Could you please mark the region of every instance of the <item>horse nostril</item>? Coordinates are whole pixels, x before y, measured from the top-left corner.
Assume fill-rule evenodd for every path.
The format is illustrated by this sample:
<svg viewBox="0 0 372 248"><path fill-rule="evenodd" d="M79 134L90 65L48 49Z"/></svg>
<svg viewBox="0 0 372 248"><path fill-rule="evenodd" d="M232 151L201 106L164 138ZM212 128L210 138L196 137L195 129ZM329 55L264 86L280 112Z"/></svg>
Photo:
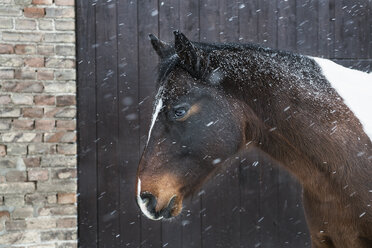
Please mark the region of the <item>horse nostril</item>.
<svg viewBox="0 0 372 248"><path fill-rule="evenodd" d="M157 201L156 200L155 196L148 192L144 192L140 194L141 199L149 212L153 214L156 212L155 209Z"/></svg>
<svg viewBox="0 0 372 248"><path fill-rule="evenodd" d="M165 218L171 218L172 216L172 211L175 205L176 197L177 196L173 196L167 206L163 209L162 208L161 215Z"/></svg>
<svg viewBox="0 0 372 248"><path fill-rule="evenodd" d="M145 215L146 216L151 219L156 220L164 218L171 218L172 216L172 212L175 207L176 198L177 198L175 195L171 198L166 206L161 209L157 211L156 208L158 202L156 197L152 194L148 192L141 192L139 198L137 202L140 208Z"/></svg>

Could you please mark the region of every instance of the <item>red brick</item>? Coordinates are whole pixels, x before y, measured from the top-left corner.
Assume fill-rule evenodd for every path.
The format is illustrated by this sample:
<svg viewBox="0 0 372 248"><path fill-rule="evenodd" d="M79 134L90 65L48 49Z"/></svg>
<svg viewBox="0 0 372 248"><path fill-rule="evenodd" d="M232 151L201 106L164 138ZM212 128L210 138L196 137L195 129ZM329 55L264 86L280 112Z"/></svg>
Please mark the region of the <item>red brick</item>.
<svg viewBox="0 0 372 248"><path fill-rule="evenodd" d="M0 156L3 157L7 154L6 150L6 146L4 145L0 145Z"/></svg>
<svg viewBox="0 0 372 248"><path fill-rule="evenodd" d="M49 131L53 129L55 125L55 120L36 120L35 123L35 129L38 130L45 130Z"/></svg>
<svg viewBox="0 0 372 248"><path fill-rule="evenodd" d="M76 128L76 121L74 120L57 120L56 125L57 129L68 130L75 130Z"/></svg>
<svg viewBox="0 0 372 248"><path fill-rule="evenodd" d="M13 128L17 129L28 130L32 130L34 126L34 122L33 120L23 119L15 119L12 124Z"/></svg>
<svg viewBox="0 0 372 248"><path fill-rule="evenodd" d="M39 5L51 5L53 2L53 0L32 0L32 4Z"/></svg>
<svg viewBox="0 0 372 248"><path fill-rule="evenodd" d="M53 178L62 179L66 179L77 178L77 170L75 169L63 168L65 169L59 169L55 171L54 170Z"/></svg>
<svg viewBox="0 0 372 248"><path fill-rule="evenodd" d="M58 118L61 117L72 118L76 116L76 109L74 108L70 108L54 107L56 108L51 108L45 109L45 117L50 117L50 118L54 117Z"/></svg>
<svg viewBox="0 0 372 248"><path fill-rule="evenodd" d="M57 153L60 154L71 155L75 155L77 150L76 144L58 144L57 149Z"/></svg>
<svg viewBox="0 0 372 248"><path fill-rule="evenodd" d="M12 69L1 69L0 72L0 77L2 80L7 79L13 79L15 75L14 72L14 70Z"/></svg>
<svg viewBox="0 0 372 248"><path fill-rule="evenodd" d="M49 177L49 173L47 169L31 169L29 170L28 171L28 181L47 181Z"/></svg>
<svg viewBox="0 0 372 248"><path fill-rule="evenodd" d="M38 210L39 216L48 216L69 215L75 215L77 212L77 207L73 205L69 206L56 206L40 207Z"/></svg>
<svg viewBox="0 0 372 248"><path fill-rule="evenodd" d="M60 131L62 132L54 133L46 133L44 136L44 141L50 143L62 143L75 142L76 140L76 134L73 132L66 132Z"/></svg>
<svg viewBox="0 0 372 248"><path fill-rule="evenodd" d="M25 219L33 216L33 207L29 206L25 206L25 207L16 208L12 213L12 219Z"/></svg>
<svg viewBox="0 0 372 248"><path fill-rule="evenodd" d="M38 96L34 96L34 101L36 105L55 105L55 96L51 95L36 95Z"/></svg>
<svg viewBox="0 0 372 248"><path fill-rule="evenodd" d="M18 54L35 54L36 52L36 47L33 45L16 45L15 48L15 53Z"/></svg>
<svg viewBox="0 0 372 248"><path fill-rule="evenodd" d="M75 12L74 8L46 8L46 17L55 18L74 18L75 16Z"/></svg>
<svg viewBox="0 0 372 248"><path fill-rule="evenodd" d="M28 7L26 8L24 8L24 15L25 17L34 18L41 18L45 16L45 8Z"/></svg>
<svg viewBox="0 0 372 248"><path fill-rule="evenodd" d="M22 231L26 229L26 224L25 220L13 220L11 221L7 221L5 222L6 230L9 231Z"/></svg>
<svg viewBox="0 0 372 248"><path fill-rule="evenodd" d="M0 54L10 54L14 53L14 50L12 45L6 44L0 44Z"/></svg>
<svg viewBox="0 0 372 248"><path fill-rule="evenodd" d="M28 158L24 158L23 160L27 168L28 167L39 167L40 165L40 158L38 157L30 157Z"/></svg>
<svg viewBox="0 0 372 248"><path fill-rule="evenodd" d="M76 193L58 193L58 204L69 204L76 203Z"/></svg>
<svg viewBox="0 0 372 248"><path fill-rule="evenodd" d="M57 5L68 6L74 6L74 0L55 0L55 4Z"/></svg>
<svg viewBox="0 0 372 248"><path fill-rule="evenodd" d="M57 133L53 133L45 134L44 139L45 142L52 143L57 143L61 141L61 139L65 133L66 132L59 132Z"/></svg>
<svg viewBox="0 0 372 248"><path fill-rule="evenodd" d="M36 73L35 69L19 69L15 70L15 78L18 79L35 79L36 77Z"/></svg>
<svg viewBox="0 0 372 248"><path fill-rule="evenodd" d="M57 228L75 228L77 225L77 219L75 218L65 218L61 219L58 219L57 222Z"/></svg>
<svg viewBox="0 0 372 248"><path fill-rule="evenodd" d="M10 213L7 211L0 211L0 219L3 218L9 219L10 217Z"/></svg>
<svg viewBox="0 0 372 248"><path fill-rule="evenodd" d="M32 19L15 19L15 28L18 30L35 30L36 28L36 21Z"/></svg>
<svg viewBox="0 0 372 248"><path fill-rule="evenodd" d="M10 103L11 101L11 99L9 95L0 95L0 103L1 105Z"/></svg>
<svg viewBox="0 0 372 248"><path fill-rule="evenodd" d="M6 175L6 181L9 182L25 182L26 180L26 173L23 171L9 171Z"/></svg>
<svg viewBox="0 0 372 248"><path fill-rule="evenodd" d="M41 108L23 108L22 111L23 117L36 118L41 118L43 115L43 109Z"/></svg>
<svg viewBox="0 0 372 248"><path fill-rule="evenodd" d="M8 81L10 82L5 82L3 85L3 90L6 91L15 92L19 92L38 93L43 91L44 87L42 83L34 81Z"/></svg>
<svg viewBox="0 0 372 248"><path fill-rule="evenodd" d="M22 94L13 94L12 97L12 101L14 104L21 105L32 105L33 103L33 96L31 95L27 95L20 93Z"/></svg>
<svg viewBox="0 0 372 248"><path fill-rule="evenodd" d="M44 67L44 57L36 57L32 58L27 58L23 61L25 62L25 66L34 67Z"/></svg>
<svg viewBox="0 0 372 248"><path fill-rule="evenodd" d="M69 95L66 95L62 96L57 96L57 106L59 107L75 105L76 103L75 96Z"/></svg>
<svg viewBox="0 0 372 248"><path fill-rule="evenodd" d="M38 70L37 73L37 79L40 80L53 80L54 78L54 72L50 70Z"/></svg>
<svg viewBox="0 0 372 248"><path fill-rule="evenodd" d="M54 48L54 46L52 45L38 45L37 52L40 55L55 55Z"/></svg>

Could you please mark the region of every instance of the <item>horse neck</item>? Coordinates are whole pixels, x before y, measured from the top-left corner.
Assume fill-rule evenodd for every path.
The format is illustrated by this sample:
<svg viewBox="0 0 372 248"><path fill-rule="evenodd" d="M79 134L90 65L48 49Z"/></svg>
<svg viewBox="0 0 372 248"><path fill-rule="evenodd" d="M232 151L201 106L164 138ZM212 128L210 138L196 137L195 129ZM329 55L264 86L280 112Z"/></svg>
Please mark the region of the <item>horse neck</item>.
<svg viewBox="0 0 372 248"><path fill-rule="evenodd" d="M249 64L252 62L241 62L246 68L243 75L237 76L232 72L230 83L236 79L235 92L230 85L229 91L251 108L260 122L262 136L258 139L260 148L280 163L299 179L303 185L312 185L318 181L336 184L342 187L348 184L353 185L369 179L362 174L369 175L371 171L366 171L367 165L371 164L370 158L372 149L371 142L364 132L359 122L335 91L327 87L327 81L311 59L303 57L291 57L279 58L256 55L254 60L259 61L256 65ZM363 176L354 182L353 174ZM240 80L248 76L250 80ZM266 59L266 63L262 62Z"/></svg>

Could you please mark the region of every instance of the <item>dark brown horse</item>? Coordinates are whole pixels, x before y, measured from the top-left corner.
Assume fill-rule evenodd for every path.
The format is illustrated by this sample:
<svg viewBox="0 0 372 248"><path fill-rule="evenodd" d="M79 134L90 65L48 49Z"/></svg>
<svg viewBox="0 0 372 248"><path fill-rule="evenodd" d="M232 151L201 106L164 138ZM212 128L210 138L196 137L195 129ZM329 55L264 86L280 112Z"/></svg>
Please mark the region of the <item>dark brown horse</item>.
<svg viewBox="0 0 372 248"><path fill-rule="evenodd" d="M313 247L372 247L372 145L371 141L372 121L372 75L344 68L324 59L309 57L248 44L211 44L191 42L181 33L175 31L175 45L170 45L150 35L152 45L161 59L154 111L147 144L138 169L137 188L137 201L143 213L149 218L156 220L177 216L181 212L183 199L191 194L230 158L252 147L260 149L292 173L303 185L303 199Z"/></svg>

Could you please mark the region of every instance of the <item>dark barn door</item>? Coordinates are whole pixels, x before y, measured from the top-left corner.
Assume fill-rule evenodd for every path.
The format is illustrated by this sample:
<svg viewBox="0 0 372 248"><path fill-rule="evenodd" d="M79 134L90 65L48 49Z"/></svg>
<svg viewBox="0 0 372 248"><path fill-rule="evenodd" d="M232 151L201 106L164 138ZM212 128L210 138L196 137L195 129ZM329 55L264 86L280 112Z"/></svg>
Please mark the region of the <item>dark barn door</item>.
<svg viewBox="0 0 372 248"><path fill-rule="evenodd" d="M309 238L301 203L301 188L289 175L258 153L253 153L212 180L187 202L181 217L171 221L161 222L150 221L141 215L135 203L135 181L137 164L145 142L150 119L154 94L157 57L150 45L148 34L153 33L165 40L173 40L173 30L179 29L194 41L229 42L254 42L269 46L332 59L344 65L370 71L372 67L372 1L336 0L194 0L190 1L182 0L165 1L159 0L77 0L78 102L79 170L79 245L86 248L105 247L269 247L310 247Z"/></svg>

